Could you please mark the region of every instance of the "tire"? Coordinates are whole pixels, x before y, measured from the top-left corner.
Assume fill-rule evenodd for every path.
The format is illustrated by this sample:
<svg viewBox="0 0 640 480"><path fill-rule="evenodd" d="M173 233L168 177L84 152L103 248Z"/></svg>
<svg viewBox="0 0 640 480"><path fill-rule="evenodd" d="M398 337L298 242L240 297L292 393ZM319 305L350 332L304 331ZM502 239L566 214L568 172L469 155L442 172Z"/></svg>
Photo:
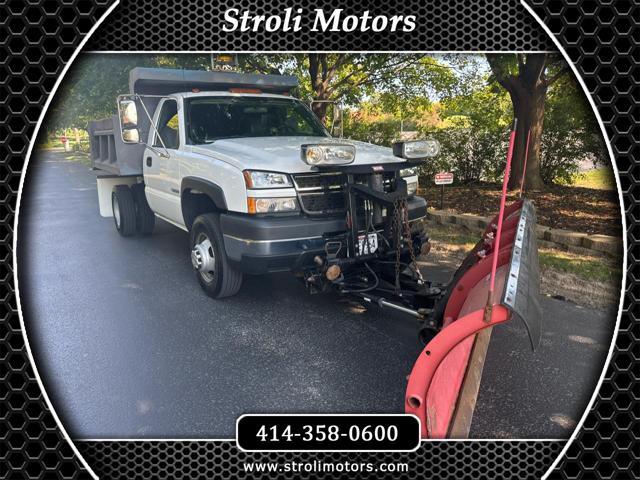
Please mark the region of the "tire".
<svg viewBox="0 0 640 480"><path fill-rule="evenodd" d="M124 237L128 237L134 235L136 231L136 208L135 203L131 189L126 185L117 185L113 188L112 195L112 206L115 225L118 232Z"/></svg>
<svg viewBox="0 0 640 480"><path fill-rule="evenodd" d="M150 235L153 231L155 224L155 215L148 203L145 194L144 188L145 188L143 183L136 183L131 188L136 207L136 230L139 235Z"/></svg>
<svg viewBox="0 0 640 480"><path fill-rule="evenodd" d="M224 248L223 237L219 225L219 216L208 212L197 217L192 226L190 234L191 258L193 267L199 283L207 295L217 299L233 296L241 289L243 274L235 269L230 265Z"/></svg>

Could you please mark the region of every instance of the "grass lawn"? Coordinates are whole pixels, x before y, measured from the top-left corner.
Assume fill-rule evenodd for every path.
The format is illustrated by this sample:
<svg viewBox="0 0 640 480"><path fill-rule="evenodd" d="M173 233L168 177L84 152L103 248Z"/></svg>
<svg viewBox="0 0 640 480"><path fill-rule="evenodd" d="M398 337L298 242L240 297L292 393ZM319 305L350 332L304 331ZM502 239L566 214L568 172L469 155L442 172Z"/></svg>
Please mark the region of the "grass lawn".
<svg viewBox="0 0 640 480"><path fill-rule="evenodd" d="M539 258L542 292L549 295L562 296L580 304L602 308L603 304L612 305L618 301L622 274L622 261L548 248L539 247ZM458 265L480 238L461 227L453 225L444 225L428 222L426 228L433 246L431 254L436 261L447 261Z"/></svg>
<svg viewBox="0 0 640 480"><path fill-rule="evenodd" d="M577 174L574 178L574 186L591 189L606 190L616 190L616 184L613 169L604 167Z"/></svg>
<svg viewBox="0 0 640 480"><path fill-rule="evenodd" d="M612 259L606 259L594 256L564 251L556 249L539 247L539 262L541 267L548 267L559 271L576 275L586 280L592 279L605 282L621 276L621 269L619 263ZM462 230L460 226L428 223L427 228L430 237L433 241L467 251L471 251L480 237Z"/></svg>
<svg viewBox="0 0 640 480"><path fill-rule="evenodd" d="M593 280L601 282L609 282L613 280L621 278L622 272L620 266L612 264L613 262L604 261L603 258L566 252L560 250L539 248L539 262L541 267L547 267L561 272L574 274L586 280Z"/></svg>

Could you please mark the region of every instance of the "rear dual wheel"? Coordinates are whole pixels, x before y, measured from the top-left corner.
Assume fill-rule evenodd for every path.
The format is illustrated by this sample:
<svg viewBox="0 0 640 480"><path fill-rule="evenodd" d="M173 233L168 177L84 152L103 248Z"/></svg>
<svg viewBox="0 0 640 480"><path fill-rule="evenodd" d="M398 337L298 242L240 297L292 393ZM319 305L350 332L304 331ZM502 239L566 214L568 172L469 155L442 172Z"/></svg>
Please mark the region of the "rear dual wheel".
<svg viewBox="0 0 640 480"><path fill-rule="evenodd" d="M136 205L136 231L141 235L150 235L153 231L155 224L155 215L151 209L146 199L144 188L144 184L140 183L133 185L131 188L133 197Z"/></svg>
<svg viewBox="0 0 640 480"><path fill-rule="evenodd" d="M133 236L136 232L142 235L148 235L152 233L155 223L155 216L148 204L144 192L144 184L135 184L131 187L124 185L116 185L112 192L112 207L114 220L117 231L124 237Z"/></svg>
<svg viewBox="0 0 640 480"><path fill-rule="evenodd" d="M129 237L135 234L136 230L136 208L134 198L131 189L126 185L116 185L112 192L112 208L115 225L118 232L124 237Z"/></svg>

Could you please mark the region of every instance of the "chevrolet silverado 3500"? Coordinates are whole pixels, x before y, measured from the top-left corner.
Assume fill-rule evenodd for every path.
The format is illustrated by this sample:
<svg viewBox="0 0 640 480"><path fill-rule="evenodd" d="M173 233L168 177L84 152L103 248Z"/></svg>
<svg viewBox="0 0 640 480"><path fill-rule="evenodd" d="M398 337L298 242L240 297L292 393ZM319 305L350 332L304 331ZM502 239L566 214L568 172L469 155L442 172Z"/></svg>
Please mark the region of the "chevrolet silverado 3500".
<svg viewBox="0 0 640 480"><path fill-rule="evenodd" d="M289 76L136 68L130 74L130 95L119 97L119 116L90 123L93 166L99 171L98 184L102 214L113 217L120 235L151 234L156 216L191 233L191 261L203 290L215 299L234 295L241 287L243 275L291 271L301 276L312 290L325 290L327 275L317 275L327 255L355 259L385 253L390 263L396 260L396 251L390 246L392 202L385 207L363 198L355 200L358 219L351 219L346 182L381 193L394 191L402 184L406 220L410 226L426 215L426 201L415 195L419 183L415 166L394 155L391 148L333 137L306 104L290 95L298 80ZM413 252L398 244L401 267L426 244L426 236L415 226L411 236ZM330 275L348 284L347 268L332 268ZM437 146L432 141L411 146L424 149L428 156L436 153ZM350 246L346 234L356 230L356 243Z"/></svg>
<svg viewBox="0 0 640 480"><path fill-rule="evenodd" d="M130 73L129 94L118 97L118 115L90 123L91 158L97 177L100 214L114 219L117 231L124 236L152 234L156 216L190 233L190 261L203 291L215 298L231 297L241 288L243 275L290 271L300 278L310 292L334 291L417 317L420 322L420 337L426 345L416 360L407 385L404 410L421 418L422 437L446 438L477 332L517 317L524 322L533 347L539 343L541 318L534 206L525 198L506 206L506 193L516 129L511 132L499 211L447 285L435 285L418 267L417 256L428 253L430 245L420 220L426 215L426 201L417 195L417 166L438 154L438 143L427 140L395 143L392 149L333 136L303 102L293 97L297 84L295 77L228 72L135 68Z"/></svg>

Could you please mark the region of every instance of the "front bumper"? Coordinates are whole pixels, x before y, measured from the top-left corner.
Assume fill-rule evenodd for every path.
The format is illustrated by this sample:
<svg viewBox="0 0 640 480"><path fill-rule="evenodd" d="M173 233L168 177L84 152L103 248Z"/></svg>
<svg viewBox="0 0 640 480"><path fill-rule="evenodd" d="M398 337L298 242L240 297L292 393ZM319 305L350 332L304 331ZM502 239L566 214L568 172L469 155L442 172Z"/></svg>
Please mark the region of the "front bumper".
<svg viewBox="0 0 640 480"><path fill-rule="evenodd" d="M295 270L313 262L314 255L324 252L325 238L345 232L347 229L344 217L320 218L311 218L303 215L283 217L261 217L232 213L225 213L220 216L220 223L223 234L225 247L228 259L237 268L245 273L257 274ZM408 201L410 222L426 216L426 201L420 197L411 197Z"/></svg>

